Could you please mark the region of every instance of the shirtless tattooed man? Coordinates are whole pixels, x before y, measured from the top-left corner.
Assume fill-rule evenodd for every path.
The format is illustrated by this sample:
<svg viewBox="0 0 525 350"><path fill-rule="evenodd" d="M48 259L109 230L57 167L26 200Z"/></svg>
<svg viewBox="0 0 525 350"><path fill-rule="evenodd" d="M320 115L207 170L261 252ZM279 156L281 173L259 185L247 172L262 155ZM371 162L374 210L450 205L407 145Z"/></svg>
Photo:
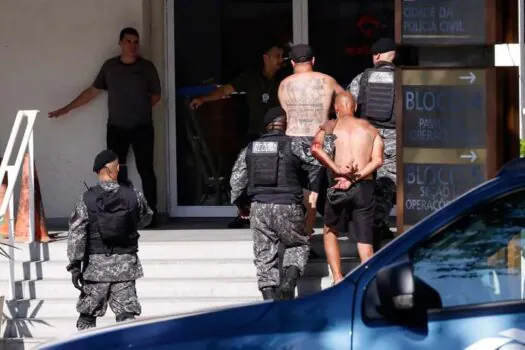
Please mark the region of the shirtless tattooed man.
<svg viewBox="0 0 525 350"><path fill-rule="evenodd" d="M355 118L356 103L350 93L345 92L337 95L335 103L336 120L329 120L322 125L316 135L312 147L312 154L324 165L328 168L330 187L327 192L327 199L324 212L324 242L327 258L335 284L344 279L341 270L340 254L337 237L337 233L343 230L354 233L357 240L358 252L362 263L373 255L373 239L374 209L375 205L373 172L383 165L383 140L376 129L367 120ZM323 149L325 135L334 133L335 139L335 155L333 161Z"/></svg>
<svg viewBox="0 0 525 350"><path fill-rule="evenodd" d="M307 215L305 228L308 234L312 234L317 212L316 205L319 188L319 173L323 165L311 155L311 147L313 138L320 125L327 121L334 93L344 92L343 88L331 77L325 74L313 71L315 59L312 49L308 45L300 44L292 47L290 54L294 73L282 81L279 87L278 96L281 105L287 115L287 127L286 134L293 137L292 144L292 151L302 160L302 168L308 173L309 181L309 188L305 189L305 205L307 209Z"/></svg>

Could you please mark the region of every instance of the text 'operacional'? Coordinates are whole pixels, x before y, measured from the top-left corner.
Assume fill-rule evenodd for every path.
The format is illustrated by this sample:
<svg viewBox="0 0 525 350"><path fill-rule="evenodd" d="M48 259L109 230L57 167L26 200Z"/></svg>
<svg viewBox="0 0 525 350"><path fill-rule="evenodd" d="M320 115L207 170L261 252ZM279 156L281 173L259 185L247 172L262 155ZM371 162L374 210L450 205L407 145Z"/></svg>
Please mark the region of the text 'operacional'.
<svg viewBox="0 0 525 350"><path fill-rule="evenodd" d="M405 166L404 185L405 183L405 210L420 212L432 212L441 208L461 194L484 181L484 173L480 166L474 166L468 167L461 165L440 165L434 164L430 165L414 164Z"/></svg>

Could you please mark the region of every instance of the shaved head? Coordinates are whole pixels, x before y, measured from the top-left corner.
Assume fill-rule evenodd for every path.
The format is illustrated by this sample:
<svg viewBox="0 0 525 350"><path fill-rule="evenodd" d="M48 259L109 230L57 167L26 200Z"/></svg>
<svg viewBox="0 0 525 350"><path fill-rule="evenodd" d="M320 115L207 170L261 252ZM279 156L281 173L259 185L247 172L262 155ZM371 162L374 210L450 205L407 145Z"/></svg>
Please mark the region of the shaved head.
<svg viewBox="0 0 525 350"><path fill-rule="evenodd" d="M351 93L345 91L338 94L337 95L335 99L335 110L339 115L339 113L343 115L354 115L356 108L356 103Z"/></svg>

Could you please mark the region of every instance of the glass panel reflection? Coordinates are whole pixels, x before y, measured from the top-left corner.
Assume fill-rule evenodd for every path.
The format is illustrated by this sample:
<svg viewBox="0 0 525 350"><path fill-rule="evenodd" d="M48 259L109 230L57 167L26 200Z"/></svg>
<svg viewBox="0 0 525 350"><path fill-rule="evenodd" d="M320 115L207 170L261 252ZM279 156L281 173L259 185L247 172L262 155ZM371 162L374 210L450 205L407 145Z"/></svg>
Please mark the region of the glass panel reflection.
<svg viewBox="0 0 525 350"><path fill-rule="evenodd" d="M187 0L177 0L175 7L175 41L177 100L176 104L177 130L177 169L178 205L189 206L230 205L229 194L229 181L231 169L238 154L248 141L249 115L248 100L241 90L229 97L204 103L194 110L188 107L193 98L208 94L218 86L227 84L247 70L262 72L262 60L261 47L265 41L272 41L282 45L292 40L293 22L292 0L287 1Z"/></svg>
<svg viewBox="0 0 525 350"><path fill-rule="evenodd" d="M437 290L442 298L443 307L454 307L517 300L523 299L523 281L525 274L523 267L523 247L525 247L525 192L519 192L485 205L426 242L415 250L413 257L415 275Z"/></svg>

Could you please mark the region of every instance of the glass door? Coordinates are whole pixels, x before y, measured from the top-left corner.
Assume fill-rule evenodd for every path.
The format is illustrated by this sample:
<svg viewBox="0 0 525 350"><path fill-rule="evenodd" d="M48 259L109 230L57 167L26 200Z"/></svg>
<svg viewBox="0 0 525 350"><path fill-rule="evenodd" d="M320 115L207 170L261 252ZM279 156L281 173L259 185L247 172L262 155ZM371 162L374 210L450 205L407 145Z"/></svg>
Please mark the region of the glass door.
<svg viewBox="0 0 525 350"><path fill-rule="evenodd" d="M169 111L167 135L169 169L168 184L170 212L171 216L234 217L237 211L229 202L229 180L232 166L238 153L245 143L247 106L245 95L240 94L218 101L206 103L194 111L187 107L192 97L205 94L219 85L227 84L244 71L252 69L261 63L260 44L269 38L276 38L283 43L309 43L316 52L316 69L332 76L345 88L358 73L372 65L370 47L381 36L394 36L394 0L166 0L168 8L166 19L167 30Z"/></svg>
<svg viewBox="0 0 525 350"><path fill-rule="evenodd" d="M189 106L190 101L195 97L209 93L221 85L227 84L244 72L258 69L261 73L262 57L261 49L269 40L285 44L294 41L294 31L300 30L300 24L294 22L294 9L298 0L277 1L237 0L168 0L167 25L168 29L168 89L170 93L168 130L169 156L169 199L171 216L188 217L234 217L237 209L230 204L229 183L232 167L239 152L246 144L248 112L246 95L241 91L227 98L205 103L193 111Z"/></svg>

